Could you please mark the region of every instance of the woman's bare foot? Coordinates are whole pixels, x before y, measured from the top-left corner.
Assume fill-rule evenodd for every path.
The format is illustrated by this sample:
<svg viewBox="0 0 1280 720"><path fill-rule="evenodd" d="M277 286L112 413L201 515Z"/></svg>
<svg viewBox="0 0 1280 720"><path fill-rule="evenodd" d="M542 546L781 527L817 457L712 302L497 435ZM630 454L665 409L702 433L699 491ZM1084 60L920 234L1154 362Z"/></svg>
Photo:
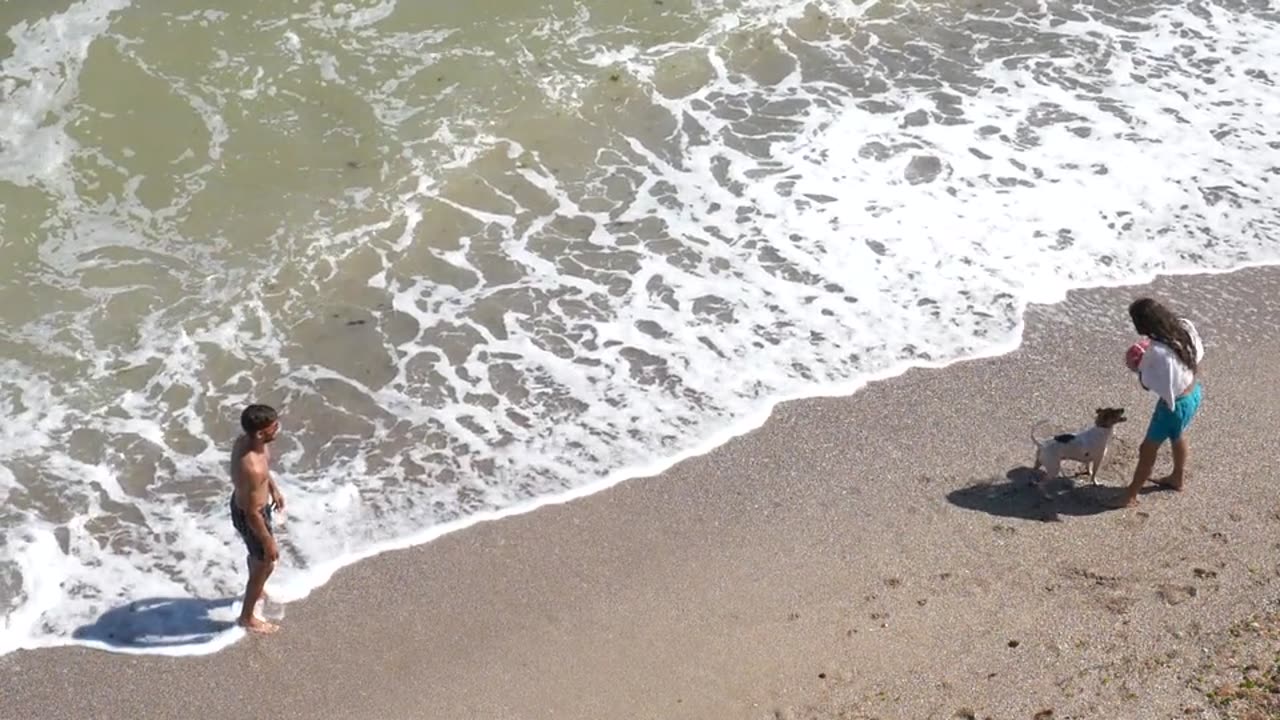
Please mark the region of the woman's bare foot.
<svg viewBox="0 0 1280 720"><path fill-rule="evenodd" d="M1156 485L1177 491L1181 491L1183 488L1183 480L1172 475L1169 475L1162 478L1156 479L1152 481Z"/></svg>
<svg viewBox="0 0 1280 720"><path fill-rule="evenodd" d="M265 621L252 615L249 619L240 618L236 623L250 632L261 634L270 634L275 632L280 628L276 625Z"/></svg>

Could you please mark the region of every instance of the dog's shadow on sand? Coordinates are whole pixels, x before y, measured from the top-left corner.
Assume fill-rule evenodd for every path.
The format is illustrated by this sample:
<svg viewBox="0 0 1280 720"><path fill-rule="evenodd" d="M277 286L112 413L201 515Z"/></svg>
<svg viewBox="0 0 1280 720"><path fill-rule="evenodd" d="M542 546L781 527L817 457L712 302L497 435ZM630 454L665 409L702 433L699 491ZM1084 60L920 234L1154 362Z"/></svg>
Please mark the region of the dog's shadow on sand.
<svg viewBox="0 0 1280 720"><path fill-rule="evenodd" d="M206 643L235 628L235 608L238 598L211 599L158 597L133 601L107 611L92 623L76 629L73 633L74 638L124 650L156 649Z"/></svg>
<svg viewBox="0 0 1280 720"><path fill-rule="evenodd" d="M1060 521L1063 516L1091 516L1118 509L1126 488L1104 485L1093 486L1086 477L1074 478L1059 478L1044 485L1043 489L1036 486L1041 475L1031 468L1023 466L1007 471L1004 480L995 478L947 493L947 500L958 507L984 512L992 515L1050 522Z"/></svg>

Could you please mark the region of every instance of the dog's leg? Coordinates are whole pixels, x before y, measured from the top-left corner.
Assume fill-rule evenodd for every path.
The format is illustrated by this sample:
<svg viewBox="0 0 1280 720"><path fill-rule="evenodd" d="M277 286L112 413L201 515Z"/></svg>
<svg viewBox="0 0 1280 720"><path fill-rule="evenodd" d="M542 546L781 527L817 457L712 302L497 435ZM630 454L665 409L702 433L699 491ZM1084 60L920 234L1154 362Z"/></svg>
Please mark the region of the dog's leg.
<svg viewBox="0 0 1280 720"><path fill-rule="evenodd" d="M1101 451L1098 459L1091 463L1091 476L1090 476L1092 485L1098 486L1097 475L1106 457L1108 448L1104 446Z"/></svg>
<svg viewBox="0 0 1280 720"><path fill-rule="evenodd" d="M1048 457L1043 459L1044 470L1042 479L1037 484L1042 490L1051 482L1057 479L1060 473L1060 460L1054 453Z"/></svg>

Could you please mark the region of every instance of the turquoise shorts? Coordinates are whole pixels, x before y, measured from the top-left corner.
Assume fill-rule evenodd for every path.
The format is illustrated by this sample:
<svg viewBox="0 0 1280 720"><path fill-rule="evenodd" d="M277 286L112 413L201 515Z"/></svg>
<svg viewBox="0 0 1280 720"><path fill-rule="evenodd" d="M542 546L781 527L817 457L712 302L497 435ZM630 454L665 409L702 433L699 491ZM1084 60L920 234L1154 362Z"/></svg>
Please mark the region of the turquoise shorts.
<svg viewBox="0 0 1280 720"><path fill-rule="evenodd" d="M1157 444L1180 439L1183 433L1192 422L1201 404L1202 388L1198 381L1190 393L1176 399L1174 408L1170 409L1163 400L1158 399L1146 435L1146 440Z"/></svg>

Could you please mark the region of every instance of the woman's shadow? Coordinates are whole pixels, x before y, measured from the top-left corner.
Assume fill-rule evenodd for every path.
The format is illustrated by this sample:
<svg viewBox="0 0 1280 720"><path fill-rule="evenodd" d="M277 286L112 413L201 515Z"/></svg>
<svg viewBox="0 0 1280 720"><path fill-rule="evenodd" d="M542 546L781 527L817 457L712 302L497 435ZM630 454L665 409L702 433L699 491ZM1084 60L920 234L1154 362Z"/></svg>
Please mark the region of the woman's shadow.
<svg viewBox="0 0 1280 720"><path fill-rule="evenodd" d="M120 649L150 649L207 643L235 627L235 606L237 598L212 599L184 598L152 598L134 601L107 611L94 622L79 628L72 633L74 638Z"/></svg>
<svg viewBox="0 0 1280 720"><path fill-rule="evenodd" d="M999 516L1051 522L1061 521L1062 516L1089 516L1118 509L1126 488L1104 485L1093 485L1087 479L1059 478L1045 484L1043 489L1036 487L1041 475L1031 467L1019 466L1007 472L1003 481L997 478L975 483L947 494L948 501L957 506Z"/></svg>

